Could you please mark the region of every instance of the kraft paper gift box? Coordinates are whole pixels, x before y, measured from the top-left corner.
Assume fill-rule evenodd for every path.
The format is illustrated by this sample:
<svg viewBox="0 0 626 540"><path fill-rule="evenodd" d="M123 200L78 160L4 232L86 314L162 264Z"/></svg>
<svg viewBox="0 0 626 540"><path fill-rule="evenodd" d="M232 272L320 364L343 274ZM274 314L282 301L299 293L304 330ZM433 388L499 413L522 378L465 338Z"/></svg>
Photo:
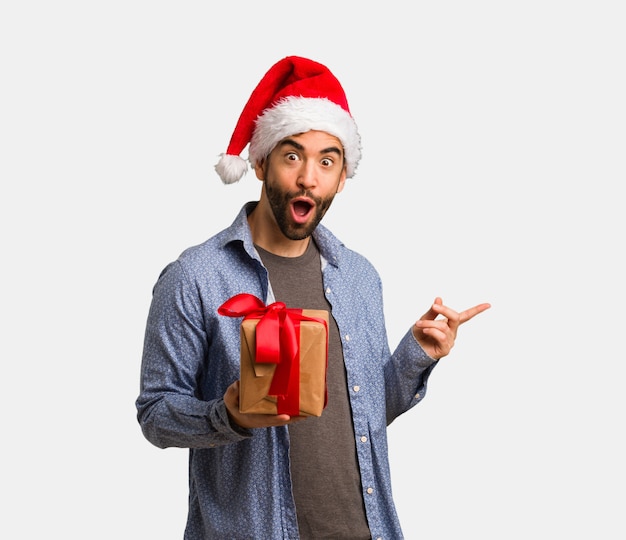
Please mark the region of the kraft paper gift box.
<svg viewBox="0 0 626 540"><path fill-rule="evenodd" d="M253 295L242 293L227 300L218 310L219 314L234 317L244 317L240 329L240 413L285 414L305 416L320 416L326 405L327 395L326 379L328 346L328 328L329 314L326 310L288 309L281 301L265 306L262 301Z"/></svg>

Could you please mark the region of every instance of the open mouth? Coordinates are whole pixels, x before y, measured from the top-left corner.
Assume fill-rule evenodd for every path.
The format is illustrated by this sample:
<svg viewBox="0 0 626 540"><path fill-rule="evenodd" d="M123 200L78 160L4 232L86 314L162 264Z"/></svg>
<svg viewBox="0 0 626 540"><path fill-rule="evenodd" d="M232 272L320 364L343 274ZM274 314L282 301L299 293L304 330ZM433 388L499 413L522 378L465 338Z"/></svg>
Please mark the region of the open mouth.
<svg viewBox="0 0 626 540"><path fill-rule="evenodd" d="M299 223L304 223L308 219L310 215L313 210L314 206L311 202L305 199L297 199L292 202L292 214L295 221Z"/></svg>

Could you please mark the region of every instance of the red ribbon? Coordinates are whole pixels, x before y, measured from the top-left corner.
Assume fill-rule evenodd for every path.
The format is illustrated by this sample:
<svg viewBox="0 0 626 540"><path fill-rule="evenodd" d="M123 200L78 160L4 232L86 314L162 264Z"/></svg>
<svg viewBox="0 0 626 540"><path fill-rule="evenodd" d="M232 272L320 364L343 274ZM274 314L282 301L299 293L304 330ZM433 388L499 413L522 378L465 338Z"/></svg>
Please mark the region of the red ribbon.
<svg viewBox="0 0 626 540"><path fill-rule="evenodd" d="M260 319L256 327L256 350L255 361L261 363L273 363L277 365L269 390L269 394L277 397L277 414L300 415L300 369L299 354L301 321L314 321L322 323L326 328L326 320L309 317L302 314L302 310L287 308L283 302L276 302L267 306L254 295L243 293L231 297L218 308L218 314L231 317L244 317L244 319Z"/></svg>

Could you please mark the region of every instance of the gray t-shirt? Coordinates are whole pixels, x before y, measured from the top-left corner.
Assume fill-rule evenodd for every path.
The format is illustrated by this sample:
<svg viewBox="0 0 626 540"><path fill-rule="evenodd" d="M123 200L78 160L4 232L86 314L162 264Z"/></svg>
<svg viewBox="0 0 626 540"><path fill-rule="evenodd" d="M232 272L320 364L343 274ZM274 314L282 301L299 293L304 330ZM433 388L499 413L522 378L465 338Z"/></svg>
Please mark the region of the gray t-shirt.
<svg viewBox="0 0 626 540"><path fill-rule="evenodd" d="M337 324L330 315L327 383L328 391L328 403L320 417L311 417L289 426L291 477L301 539L359 540L371 538L365 514L361 484L356 452L356 438L353 427L341 344ZM312 239L306 251L302 256L291 258L277 256L256 246L261 258L269 273L269 278L276 300L284 302L288 308L332 310L324 294L319 250Z"/></svg>

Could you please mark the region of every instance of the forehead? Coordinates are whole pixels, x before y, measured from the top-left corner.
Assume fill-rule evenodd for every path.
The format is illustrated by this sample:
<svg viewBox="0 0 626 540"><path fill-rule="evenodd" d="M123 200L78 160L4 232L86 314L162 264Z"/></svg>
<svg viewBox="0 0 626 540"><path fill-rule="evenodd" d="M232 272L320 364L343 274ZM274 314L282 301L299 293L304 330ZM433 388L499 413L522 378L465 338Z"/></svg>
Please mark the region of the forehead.
<svg viewBox="0 0 626 540"><path fill-rule="evenodd" d="M317 153L338 152L343 155L343 146L340 140L335 136L327 132L315 130L311 130L303 133L297 134L284 138L277 144L276 148L288 146L294 146L306 151Z"/></svg>

